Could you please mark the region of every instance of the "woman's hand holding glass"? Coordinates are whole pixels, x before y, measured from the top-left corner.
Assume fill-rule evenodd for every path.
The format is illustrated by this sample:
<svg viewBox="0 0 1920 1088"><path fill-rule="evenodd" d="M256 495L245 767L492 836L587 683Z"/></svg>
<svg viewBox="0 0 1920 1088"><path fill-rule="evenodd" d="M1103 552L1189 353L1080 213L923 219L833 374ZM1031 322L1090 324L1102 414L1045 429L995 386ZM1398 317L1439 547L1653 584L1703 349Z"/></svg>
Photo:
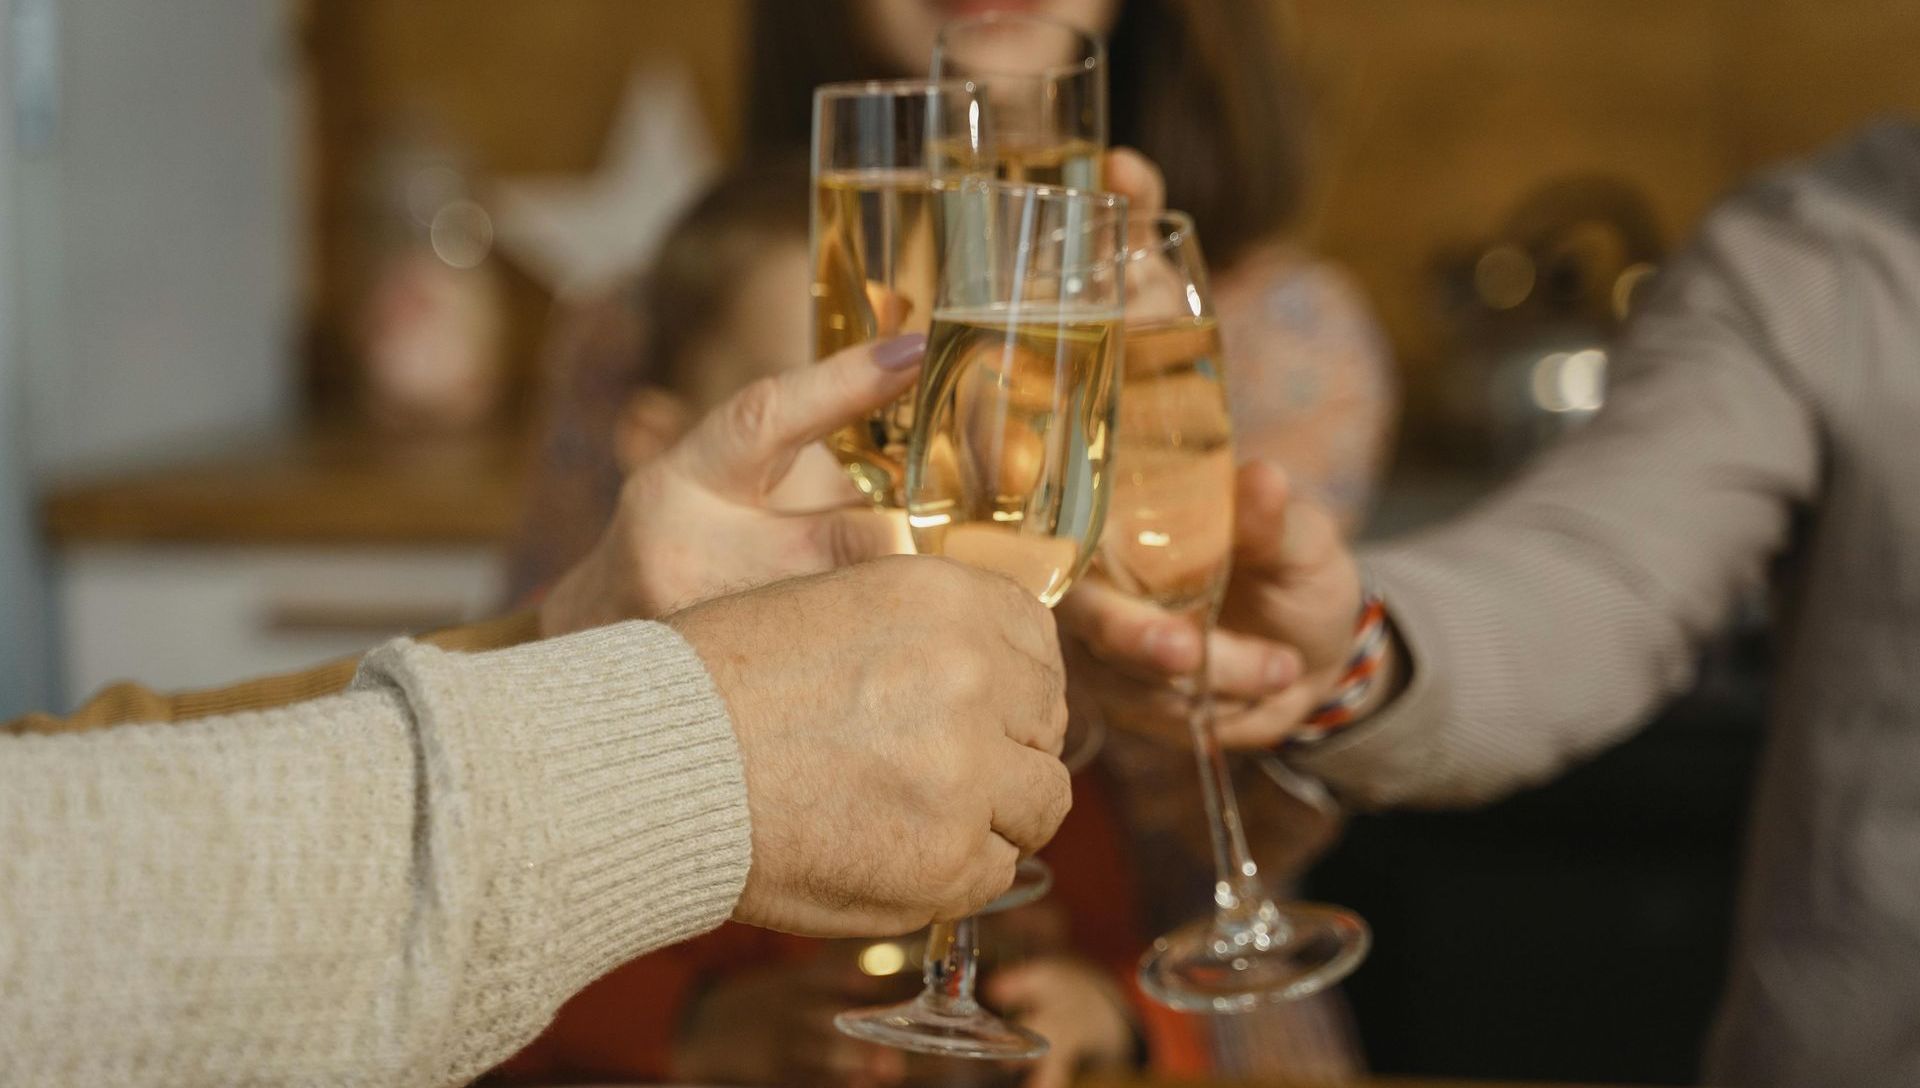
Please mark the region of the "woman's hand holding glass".
<svg viewBox="0 0 1920 1088"><path fill-rule="evenodd" d="M1119 594L1160 611L1166 631L1176 631L1201 650L1173 680L1168 705L1182 712L1196 753L1210 823L1216 874L1214 914L1160 938L1143 959L1139 975L1143 990L1164 1004L1191 1011L1231 1012L1308 995L1348 974L1365 954L1369 935L1360 919L1338 908L1275 902L1252 859L1215 723L1205 647L1229 586L1234 536L1235 473L1218 329L1192 220L1176 211L1130 222L1126 331L1126 394L1114 432L1112 508L1100 551L1100 570L1111 589L1078 607L1080 616L1112 614Z"/></svg>
<svg viewBox="0 0 1920 1088"><path fill-rule="evenodd" d="M626 480L614 518L591 553L558 582L539 607L543 632L550 636L633 618L653 618L720 594L799 575L826 571L903 550L897 525L861 504L798 515L774 511L769 499L788 474L804 470L804 452L847 421L888 404L913 387L924 356L925 337L905 336L846 349L819 366L801 368L753 383L713 412L664 454L647 463Z"/></svg>
<svg viewBox="0 0 1920 1088"><path fill-rule="evenodd" d="M1202 637L1191 624L1089 579L1055 609L1070 643L1074 684L1096 693L1106 719L1116 727L1181 743L1188 733L1185 701L1171 685L1204 665L1216 703L1215 733L1223 747L1266 751L1281 743L1328 697L1348 661L1362 591L1358 568L1333 515L1308 497L1294 495L1285 472L1269 462L1242 465L1237 475L1233 543L1233 570L1217 627ZM1393 679L1405 670L1390 639L1385 682L1376 685L1364 714L1394 691Z"/></svg>

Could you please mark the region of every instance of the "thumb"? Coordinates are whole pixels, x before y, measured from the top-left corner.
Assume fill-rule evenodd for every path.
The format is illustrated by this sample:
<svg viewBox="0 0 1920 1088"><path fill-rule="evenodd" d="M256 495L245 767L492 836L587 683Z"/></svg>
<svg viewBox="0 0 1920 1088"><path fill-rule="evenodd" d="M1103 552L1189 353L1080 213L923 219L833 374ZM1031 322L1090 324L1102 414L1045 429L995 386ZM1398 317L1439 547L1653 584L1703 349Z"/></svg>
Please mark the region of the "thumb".
<svg viewBox="0 0 1920 1088"><path fill-rule="evenodd" d="M1162 172L1152 161L1136 150L1122 147L1110 150L1105 157L1103 173L1107 188L1128 198L1129 214L1151 216L1166 210L1166 187Z"/></svg>
<svg viewBox="0 0 1920 1088"><path fill-rule="evenodd" d="M1236 479L1234 562L1235 574L1256 574L1280 581L1311 560L1311 549L1302 546L1310 542L1301 538L1317 533L1316 519L1294 502L1291 484L1284 470L1271 462L1255 461L1242 466Z"/></svg>
<svg viewBox="0 0 1920 1088"><path fill-rule="evenodd" d="M1350 648L1353 619L1362 593L1357 569L1333 515L1309 499L1290 496L1285 475L1273 465L1256 463L1243 468L1238 479L1234 576L1221 617L1223 627L1289 646L1300 655L1296 665L1310 672L1341 662ZM1257 686L1230 682L1230 688L1252 696Z"/></svg>
<svg viewBox="0 0 1920 1088"><path fill-rule="evenodd" d="M912 386L924 355L925 336L910 334L848 348L820 362L754 382L702 419L670 453L679 469L710 490L736 501L758 504L785 473L800 450L842 426L893 402Z"/></svg>

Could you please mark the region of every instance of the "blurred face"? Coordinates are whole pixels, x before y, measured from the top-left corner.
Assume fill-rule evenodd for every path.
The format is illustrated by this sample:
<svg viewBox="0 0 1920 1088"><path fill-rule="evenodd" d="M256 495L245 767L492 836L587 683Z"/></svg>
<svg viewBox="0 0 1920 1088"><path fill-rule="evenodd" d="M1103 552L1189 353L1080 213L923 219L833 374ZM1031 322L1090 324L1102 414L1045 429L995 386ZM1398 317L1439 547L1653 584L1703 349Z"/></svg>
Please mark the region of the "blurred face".
<svg viewBox="0 0 1920 1088"><path fill-rule="evenodd" d="M807 287L812 275L806 247L803 241L783 239L769 243L738 283L725 315L707 338L690 346L689 357L681 362L686 385L682 392L696 416L712 410L751 381L811 362L810 299Z"/></svg>
<svg viewBox="0 0 1920 1088"><path fill-rule="evenodd" d="M900 72L918 74L930 70L934 35L942 24L950 20L990 12L1008 12L1046 16L1104 36L1111 32L1122 0L857 0L855 7L875 45ZM1071 60L1066 56L1045 56L1035 50L1052 50L1053 42L1024 43L1010 39L1006 61L988 66L1020 72Z"/></svg>
<svg viewBox="0 0 1920 1088"><path fill-rule="evenodd" d="M783 239L771 243L742 278L723 318L706 338L691 346L685 361L686 387L679 396L659 389L644 389L629 400L616 424L615 449L623 470L628 472L665 451L692 425L752 381L811 363L810 263L805 243ZM769 497L769 506L777 511L808 511L839 505L858 497L845 473L824 446L816 442L801 453L791 471Z"/></svg>

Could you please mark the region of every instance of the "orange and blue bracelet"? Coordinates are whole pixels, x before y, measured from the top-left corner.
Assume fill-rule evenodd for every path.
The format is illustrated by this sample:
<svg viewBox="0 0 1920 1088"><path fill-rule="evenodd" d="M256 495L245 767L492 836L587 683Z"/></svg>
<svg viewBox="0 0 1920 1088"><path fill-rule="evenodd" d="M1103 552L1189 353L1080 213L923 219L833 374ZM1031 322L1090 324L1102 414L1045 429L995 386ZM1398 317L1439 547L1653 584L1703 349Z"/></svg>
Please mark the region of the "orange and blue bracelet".
<svg viewBox="0 0 1920 1088"><path fill-rule="evenodd" d="M1388 630L1384 602L1377 593L1367 590L1363 595L1356 624L1352 652L1331 697L1318 706L1302 725L1286 739L1285 745L1291 747L1317 742L1354 724L1358 710L1379 680L1388 645Z"/></svg>

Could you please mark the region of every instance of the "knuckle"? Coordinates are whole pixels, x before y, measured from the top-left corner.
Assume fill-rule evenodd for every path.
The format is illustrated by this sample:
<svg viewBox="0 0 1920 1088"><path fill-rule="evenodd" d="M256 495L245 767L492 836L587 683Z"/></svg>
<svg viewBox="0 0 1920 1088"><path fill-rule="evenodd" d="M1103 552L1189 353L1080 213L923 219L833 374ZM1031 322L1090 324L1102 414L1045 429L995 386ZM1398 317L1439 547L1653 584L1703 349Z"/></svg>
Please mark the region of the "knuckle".
<svg viewBox="0 0 1920 1088"><path fill-rule="evenodd" d="M970 776L957 753L946 745L936 745L915 777L920 791L929 802L950 814L957 814L962 808L952 802L969 788Z"/></svg>
<svg viewBox="0 0 1920 1088"><path fill-rule="evenodd" d="M922 565L929 590L958 603L977 603L979 594L988 587L984 585L998 580L957 561L940 556L933 561Z"/></svg>
<svg viewBox="0 0 1920 1088"><path fill-rule="evenodd" d="M912 603L916 609L924 608L930 618L937 622L957 623L965 619L954 615L952 605L963 599L967 569L944 557L900 555L880 560L902 584L902 590L913 595Z"/></svg>
<svg viewBox="0 0 1920 1088"><path fill-rule="evenodd" d="M921 565L921 557L902 554L895 554L877 558L869 565L869 569L877 576L912 584L918 577L918 569Z"/></svg>
<svg viewBox="0 0 1920 1088"><path fill-rule="evenodd" d="M966 890L969 911L977 911L1005 892L1015 881L1018 852L1002 843L998 851L986 849L984 845L974 861L969 885Z"/></svg>
<svg viewBox="0 0 1920 1088"><path fill-rule="evenodd" d="M934 839L924 858L927 868L925 886L932 890L934 897L942 908L966 907L970 891L977 881L975 869L975 853L971 848L970 836L947 834Z"/></svg>
<svg viewBox="0 0 1920 1088"><path fill-rule="evenodd" d="M1072 716L1072 708L1068 695L1066 678L1062 674L1046 696L1046 715L1045 722L1046 734L1051 744L1063 744Z"/></svg>
<svg viewBox="0 0 1920 1088"><path fill-rule="evenodd" d="M782 402L780 386L776 378L761 378L743 388L726 406L726 425L741 439L754 439L769 430L777 420Z"/></svg>
<svg viewBox="0 0 1920 1088"><path fill-rule="evenodd" d="M1041 776L1042 787L1040 793L1043 837L1050 839L1064 821L1072 808L1071 774L1065 765L1057 760L1049 760L1046 765L1048 769Z"/></svg>
<svg viewBox="0 0 1920 1088"><path fill-rule="evenodd" d="M943 675L950 698L971 704L991 697L994 673L988 648L976 641L958 646L948 663Z"/></svg>
<svg viewBox="0 0 1920 1088"><path fill-rule="evenodd" d="M1051 610L1034 595L1011 578L1003 576L992 577L1001 599L1008 602L1007 606L1016 615L1030 622L1037 617L1046 617L1051 624Z"/></svg>

